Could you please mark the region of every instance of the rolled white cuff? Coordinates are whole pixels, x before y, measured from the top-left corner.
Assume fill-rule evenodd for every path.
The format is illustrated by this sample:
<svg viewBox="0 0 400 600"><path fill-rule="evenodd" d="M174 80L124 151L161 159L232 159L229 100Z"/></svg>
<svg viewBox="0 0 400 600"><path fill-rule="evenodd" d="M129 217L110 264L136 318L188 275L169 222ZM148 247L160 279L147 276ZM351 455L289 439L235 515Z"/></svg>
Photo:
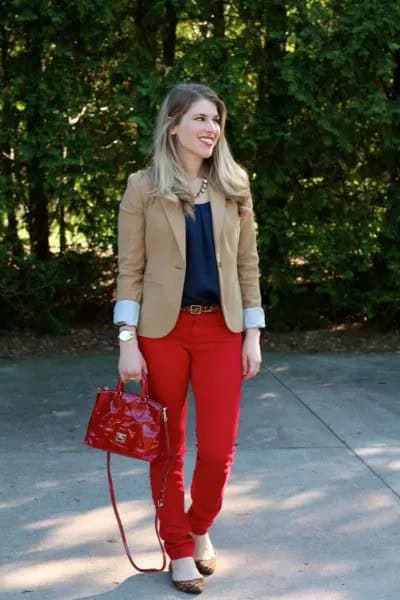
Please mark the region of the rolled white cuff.
<svg viewBox="0 0 400 600"><path fill-rule="evenodd" d="M140 306L138 302L130 300L121 300L116 302L114 309L113 321L115 325L120 325L124 324L133 326L137 326L139 320Z"/></svg>
<svg viewBox="0 0 400 600"><path fill-rule="evenodd" d="M245 308L243 312L244 329L253 328L265 328L265 315L264 310L260 307L252 307L250 308Z"/></svg>

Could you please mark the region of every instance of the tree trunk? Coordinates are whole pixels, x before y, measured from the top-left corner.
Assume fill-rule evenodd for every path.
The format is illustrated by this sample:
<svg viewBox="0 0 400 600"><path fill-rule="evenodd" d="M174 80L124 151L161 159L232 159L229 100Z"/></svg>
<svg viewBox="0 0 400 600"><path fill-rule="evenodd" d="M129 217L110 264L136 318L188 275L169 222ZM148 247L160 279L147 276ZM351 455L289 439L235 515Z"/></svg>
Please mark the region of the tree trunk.
<svg viewBox="0 0 400 600"><path fill-rule="evenodd" d="M145 50L145 56L149 62L154 64L157 53L157 39L156 35L159 28L161 15L155 8L153 2L148 2L148 0L137 0L135 15L135 22L138 32L140 32L140 40L142 45Z"/></svg>
<svg viewBox="0 0 400 600"><path fill-rule="evenodd" d="M208 13L205 19L211 21L213 33L213 37L216 42L213 48L214 51L210 61L209 59L210 68L214 70L215 73L219 72L224 73L223 68L221 72L221 65L226 65L229 58L226 44L225 31L225 16L224 12L225 0L210 0L208 3ZM223 88L223 75L220 79Z"/></svg>
<svg viewBox="0 0 400 600"><path fill-rule="evenodd" d="M48 260L50 256L49 239L49 230L48 203L46 194L43 186L44 176L40 168L38 159L33 159L28 167L29 193L29 204L28 223L31 247L31 251L39 260Z"/></svg>
<svg viewBox="0 0 400 600"><path fill-rule="evenodd" d="M16 206L15 197L13 191L13 171L11 157L11 149L7 142L6 144L0 145L0 168L5 180L5 186L4 184L3 189L5 200L5 211L7 215L7 227L4 238L4 242L11 250L13 256L23 256L23 246L18 234L18 224L16 214ZM6 109L3 113L7 114Z"/></svg>
<svg viewBox="0 0 400 600"><path fill-rule="evenodd" d="M265 35L265 43L261 45L260 52L261 59L258 77L256 115L255 113L255 130L254 134L257 140L257 147L254 165L254 170L262 175L259 180L266 179L263 175L267 172L274 173L279 166L284 152L283 132L285 131L288 116L287 112L287 87L280 74L280 65L285 55L287 19L285 4L276 0L264 4L263 23ZM278 190L273 197L268 198L268 208L264 212L283 209L286 204L287 195L285 190ZM260 197L263 197L262 190L259 190Z"/></svg>
<svg viewBox="0 0 400 600"><path fill-rule="evenodd" d="M149 132L149 127L144 124L150 120L153 110L154 103L151 94L147 88L149 73L154 73L157 67L158 51L157 37L160 29L160 25L165 17L163 6L144 0L138 0L136 5L135 16L135 27L137 31L135 42L135 46L133 50L135 54L138 67L135 71L136 88L135 107L135 112L138 117L138 130L137 137L139 141L138 148L142 161L146 160L151 142L151 136ZM164 49L160 47L160 55Z"/></svg>
<svg viewBox="0 0 400 600"><path fill-rule="evenodd" d="M289 241L286 234L286 206L288 193L278 178L280 167L285 150L283 141L287 120L287 89L280 72L280 65L285 55L287 19L285 3L275 0L268 2L260 2L262 25L264 42L259 49L260 65L258 74L257 99L253 131L253 137L256 141L254 169L257 175L254 190L259 208L257 215L260 237L263 242L260 246L261 269L270 273L280 269L288 262L289 250ZM268 196L262 184L268 180L274 184L274 194L269 190Z"/></svg>
<svg viewBox="0 0 400 600"><path fill-rule="evenodd" d="M5 183L3 188L5 205L3 207L7 215L7 227L4 239L6 245L10 247L14 256L20 256L24 253L22 243L18 236L18 230L16 214L16 207L15 198L13 192L13 173L12 154L10 142L11 135L12 109L10 99L10 79L8 59L9 53L9 38L5 27L1 33L1 67L2 79L1 83L3 103L3 120L1 127L3 130L3 141L0 145L0 170L3 175Z"/></svg>
<svg viewBox="0 0 400 600"><path fill-rule="evenodd" d="M164 27L162 31L163 43L163 62L168 67L174 67L175 59L177 15L172 0L167 0L165 6L165 11L166 11Z"/></svg>
<svg viewBox="0 0 400 600"><path fill-rule="evenodd" d="M65 214L65 210L64 205L61 201L60 203L59 210L59 250L60 254L63 254L66 250L66 231Z"/></svg>
<svg viewBox="0 0 400 600"><path fill-rule="evenodd" d="M49 226L48 201L44 186L45 174L41 165L41 145L38 141L35 145L35 153L27 165L28 193L28 227L30 238L31 252L38 258L42 260L48 260L50 256L49 239ZM32 146L36 140L40 139L45 120L43 116L47 99L36 89L32 89L30 100L27 106L26 125L28 137ZM39 84L42 78L42 62L43 42L40 28L32 27L29 32L27 41L30 46L30 53L29 58L32 75L31 79L39 90Z"/></svg>
<svg viewBox="0 0 400 600"><path fill-rule="evenodd" d="M224 6L224 0L211 0L209 3L210 14L214 32L214 37L220 40L224 40L225 36L225 29Z"/></svg>
<svg viewBox="0 0 400 600"><path fill-rule="evenodd" d="M389 191L390 203L385 216L385 223L378 237L380 244L380 251L374 256L373 265L373 271L377 282L376 286L384 287L388 277L389 269L388 258L394 245L394 251L397 251L400 228L400 167L396 160L391 170ZM394 61L393 78L392 86L385 86L385 93L388 102L395 102L398 104L400 100L400 50L396 50L393 57Z"/></svg>

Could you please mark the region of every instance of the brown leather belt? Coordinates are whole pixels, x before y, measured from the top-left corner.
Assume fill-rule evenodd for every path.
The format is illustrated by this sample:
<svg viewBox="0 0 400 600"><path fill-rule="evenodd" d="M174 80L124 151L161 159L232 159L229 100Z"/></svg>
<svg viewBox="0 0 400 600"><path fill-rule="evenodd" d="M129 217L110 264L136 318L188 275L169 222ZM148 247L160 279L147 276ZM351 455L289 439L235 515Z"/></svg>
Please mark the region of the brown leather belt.
<svg viewBox="0 0 400 600"><path fill-rule="evenodd" d="M181 308L181 311L185 312L189 312L191 314L211 313L215 313L220 311L220 306L216 305L210 305L206 306L202 305L190 305Z"/></svg>

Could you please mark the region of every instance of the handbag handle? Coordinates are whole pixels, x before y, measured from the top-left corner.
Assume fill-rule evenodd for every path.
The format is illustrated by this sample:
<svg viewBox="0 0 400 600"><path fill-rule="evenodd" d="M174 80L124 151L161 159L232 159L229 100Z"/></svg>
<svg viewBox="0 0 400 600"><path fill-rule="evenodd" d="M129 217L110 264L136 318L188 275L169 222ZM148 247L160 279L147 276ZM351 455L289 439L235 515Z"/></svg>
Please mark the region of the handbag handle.
<svg viewBox="0 0 400 600"><path fill-rule="evenodd" d="M164 504L167 479L171 464L170 445L167 423L167 415L165 407L162 412L163 418L163 427L165 439L167 462L162 476L160 492L156 505L155 514L154 525L157 538L163 557L162 567L158 568L141 568L135 562L130 551L123 525L118 509L111 471L111 453L107 451L107 472L111 502L118 525L121 537L125 550L127 556L130 562L135 569L140 572L160 572L164 570L166 565L166 554L161 540L160 533L159 512ZM141 396L145 399L148 395L148 388L147 377L143 372L142 381L142 389ZM119 381L117 388L118 392L123 392L124 388L123 382Z"/></svg>
<svg viewBox="0 0 400 600"><path fill-rule="evenodd" d="M148 380L146 373L143 370L142 375L140 382L141 384L141 398L144 400L148 398L149 397ZM117 390L118 394L122 395L124 391L125 385L121 379L119 379L117 386Z"/></svg>

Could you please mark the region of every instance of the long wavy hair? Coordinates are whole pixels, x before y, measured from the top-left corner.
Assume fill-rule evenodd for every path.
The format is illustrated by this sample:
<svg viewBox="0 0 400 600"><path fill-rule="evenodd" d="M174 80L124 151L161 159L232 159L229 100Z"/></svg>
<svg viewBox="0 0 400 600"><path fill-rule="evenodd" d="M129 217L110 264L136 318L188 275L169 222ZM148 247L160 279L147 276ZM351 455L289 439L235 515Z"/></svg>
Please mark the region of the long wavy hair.
<svg viewBox="0 0 400 600"><path fill-rule="evenodd" d="M194 199L181 165L177 151L175 140L176 136L170 135L170 129L180 122L183 116L195 102L201 99L207 99L216 106L220 121L220 136L211 156L203 160L202 169L210 184L228 198L236 202L241 206L248 198L250 193L248 176L245 170L234 160L225 136L225 126L227 115L227 110L224 103L213 90L204 85L196 83L179 83L166 96L159 111L154 135L150 171L153 187L150 194L154 197L175 202L181 202L183 210L185 214L193 215Z"/></svg>

